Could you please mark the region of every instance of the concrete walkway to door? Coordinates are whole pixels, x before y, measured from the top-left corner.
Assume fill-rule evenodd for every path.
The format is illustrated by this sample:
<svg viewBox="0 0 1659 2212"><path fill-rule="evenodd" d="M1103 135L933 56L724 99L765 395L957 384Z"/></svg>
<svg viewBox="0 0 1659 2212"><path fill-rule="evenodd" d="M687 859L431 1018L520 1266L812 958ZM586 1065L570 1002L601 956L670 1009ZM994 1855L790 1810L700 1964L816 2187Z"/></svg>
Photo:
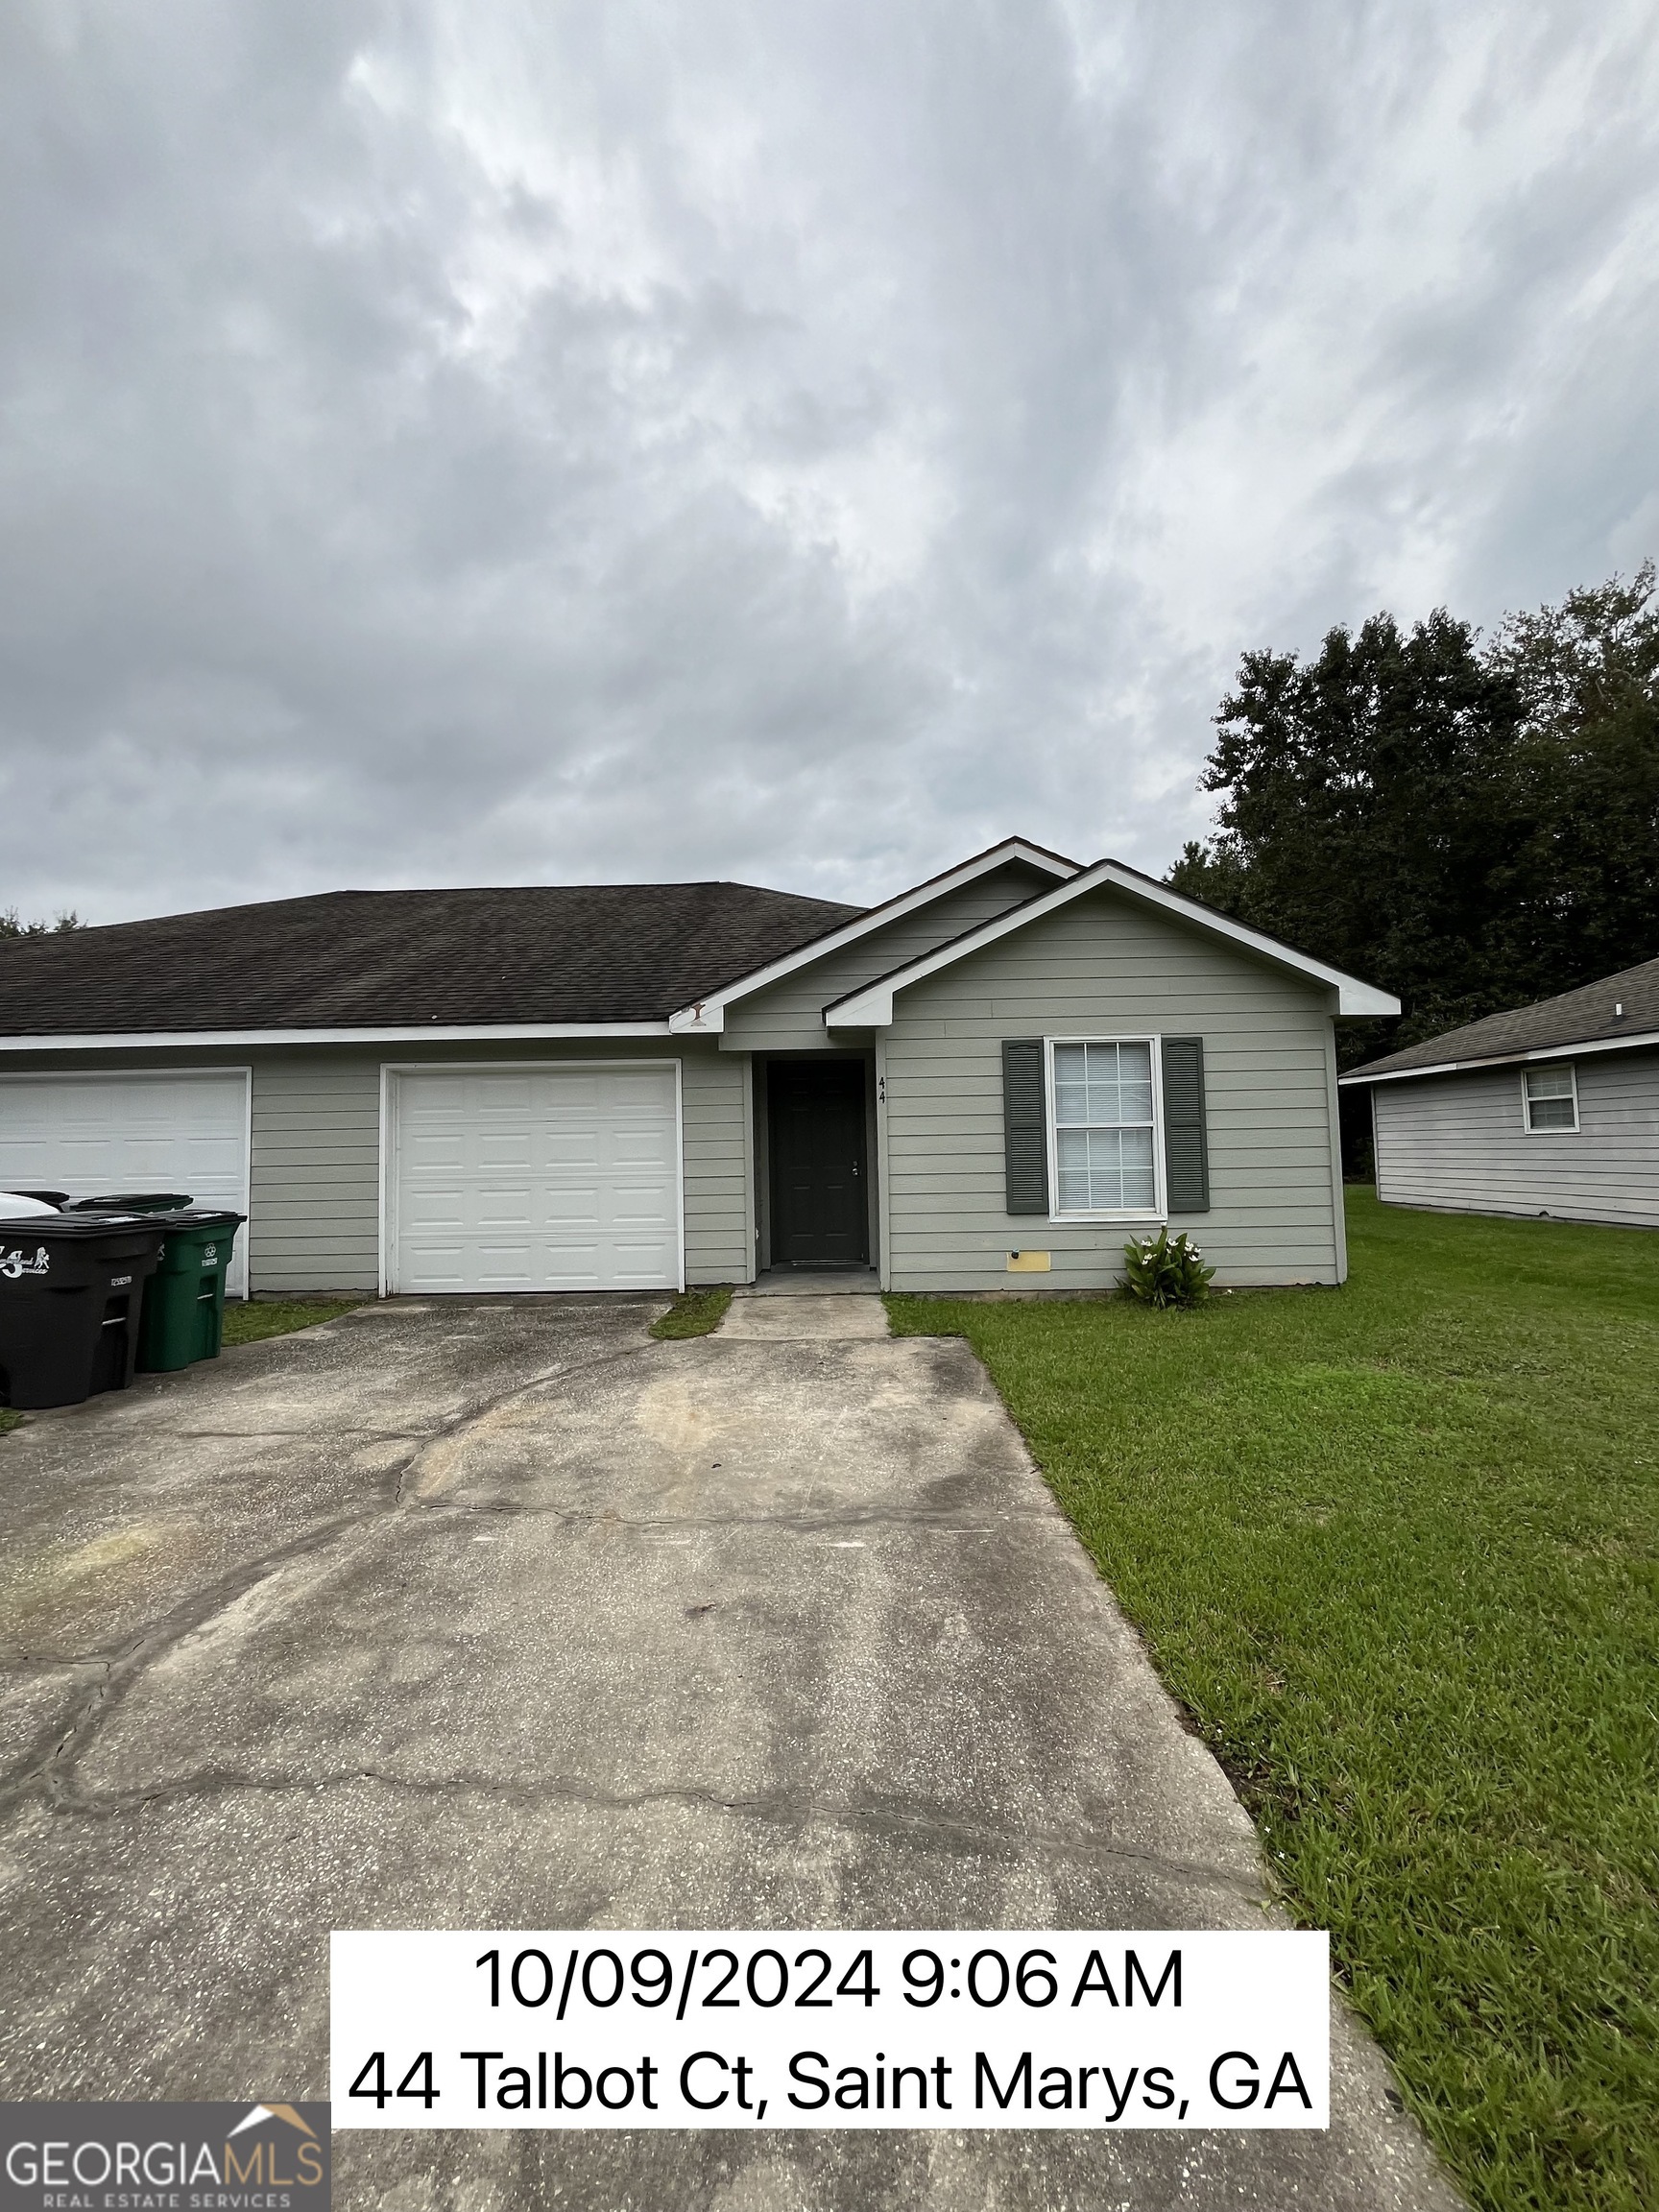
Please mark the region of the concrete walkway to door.
<svg viewBox="0 0 1659 2212"><path fill-rule="evenodd" d="M965 1344L889 1337L876 1298L740 1297L714 1337L651 1342L652 1300L398 1301L24 1428L0 1441L0 1601L9 1767L0 1820L0 1919L9 1969L0 2027L0 2095L13 2098L324 2096L330 1927L1261 1926L1267 1907L1254 1836L1218 1769L1180 1723ZM1095 2212L1113 2205L1376 2212L1455 2203L1368 2044L1338 2022L1334 2124L1329 2134L340 2135L336 2203L414 2212L548 2205L637 2212L861 2212L895 2204L952 2212Z"/></svg>

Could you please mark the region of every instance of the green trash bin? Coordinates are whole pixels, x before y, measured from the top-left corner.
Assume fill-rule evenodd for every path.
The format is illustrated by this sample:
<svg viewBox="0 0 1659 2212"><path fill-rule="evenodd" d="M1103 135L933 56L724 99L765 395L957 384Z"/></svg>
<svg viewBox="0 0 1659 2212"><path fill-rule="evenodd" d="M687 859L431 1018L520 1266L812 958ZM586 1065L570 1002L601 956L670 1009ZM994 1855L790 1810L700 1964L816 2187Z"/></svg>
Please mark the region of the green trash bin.
<svg viewBox="0 0 1659 2212"><path fill-rule="evenodd" d="M146 1284L139 1330L137 1369L144 1372L169 1372L220 1355L225 1287L237 1230L247 1217L230 1211L193 1209L149 1216L165 1224L165 1236L158 1268Z"/></svg>

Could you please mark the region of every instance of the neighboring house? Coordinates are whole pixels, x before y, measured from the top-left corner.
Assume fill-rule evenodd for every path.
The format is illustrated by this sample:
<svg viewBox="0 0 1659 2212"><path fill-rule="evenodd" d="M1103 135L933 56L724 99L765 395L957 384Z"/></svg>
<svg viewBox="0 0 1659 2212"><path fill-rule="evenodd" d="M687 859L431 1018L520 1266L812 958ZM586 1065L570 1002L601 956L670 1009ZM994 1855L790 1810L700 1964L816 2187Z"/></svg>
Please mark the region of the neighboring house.
<svg viewBox="0 0 1659 2212"><path fill-rule="evenodd" d="M1566 994L1476 1022L1359 1068L1341 1080L1370 1089L1378 1192L1383 1202L1430 1209L1549 1216L1636 1225L1659 1225L1659 958Z"/></svg>
<svg viewBox="0 0 1659 2212"><path fill-rule="evenodd" d="M0 1189L173 1188L244 1209L252 1294L653 1289L749 1278L772 1266L868 1267L896 1290L1103 1287L1118 1278L1124 1238L1164 1221L1194 1230L1226 1284L1337 1283L1345 1276L1333 1016L1397 1012L1396 1000L1107 860L1089 868L1014 838L869 911L728 883L336 894L120 925L0 946Z"/></svg>

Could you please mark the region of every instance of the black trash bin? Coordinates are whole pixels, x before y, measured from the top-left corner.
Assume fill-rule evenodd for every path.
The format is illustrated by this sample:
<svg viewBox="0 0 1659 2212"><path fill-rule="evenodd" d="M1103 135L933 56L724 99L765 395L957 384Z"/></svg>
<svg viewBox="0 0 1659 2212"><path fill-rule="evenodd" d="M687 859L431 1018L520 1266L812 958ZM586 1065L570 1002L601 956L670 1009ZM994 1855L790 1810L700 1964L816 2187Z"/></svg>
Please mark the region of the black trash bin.
<svg viewBox="0 0 1659 2212"><path fill-rule="evenodd" d="M60 1214L0 1218L0 1403L20 1410L75 1405L99 1392L126 1387L133 1378L144 1284L156 1267L165 1232L159 1224L136 1215Z"/></svg>

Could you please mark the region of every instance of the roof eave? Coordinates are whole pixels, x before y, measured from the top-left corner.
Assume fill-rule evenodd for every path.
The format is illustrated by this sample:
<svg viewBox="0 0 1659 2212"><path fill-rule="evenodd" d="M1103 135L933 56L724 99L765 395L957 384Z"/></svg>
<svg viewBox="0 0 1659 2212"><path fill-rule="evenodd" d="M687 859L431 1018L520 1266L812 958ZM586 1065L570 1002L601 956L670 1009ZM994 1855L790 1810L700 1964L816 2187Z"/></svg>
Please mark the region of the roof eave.
<svg viewBox="0 0 1659 2212"><path fill-rule="evenodd" d="M918 885L829 932L669 1015L669 1025L674 1034L723 1035L728 1006L893 922L1001 867L1020 862L1065 881L1081 872L1081 865L1021 838L1011 838Z"/></svg>
<svg viewBox="0 0 1659 2212"><path fill-rule="evenodd" d="M1379 1069L1375 1073L1362 1068L1339 1078L1342 1088L1479 1070L1616 1051L1659 1047L1659 1031L1644 1031L1626 1037L1598 1038L1462 1059L1445 1061L1405 1069Z"/></svg>
<svg viewBox="0 0 1659 2212"><path fill-rule="evenodd" d="M518 1023L424 1024L288 1027L13 1035L0 1034L0 1057L12 1052L108 1051L216 1047L510 1041L579 1041L669 1036L671 1028L665 1020L583 1023Z"/></svg>

